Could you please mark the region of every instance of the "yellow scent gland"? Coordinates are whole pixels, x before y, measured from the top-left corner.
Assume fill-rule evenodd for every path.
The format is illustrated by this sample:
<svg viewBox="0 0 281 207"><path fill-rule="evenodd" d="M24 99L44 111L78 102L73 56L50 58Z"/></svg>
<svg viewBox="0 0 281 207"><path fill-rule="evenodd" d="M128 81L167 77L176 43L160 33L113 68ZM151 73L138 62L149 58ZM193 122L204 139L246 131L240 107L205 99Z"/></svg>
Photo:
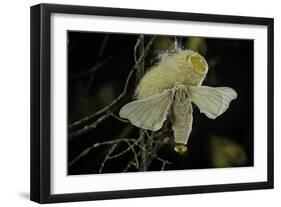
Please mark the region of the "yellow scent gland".
<svg viewBox="0 0 281 207"><path fill-rule="evenodd" d="M192 64L193 65L195 70L200 73L204 73L205 72L205 68L203 60L200 58L198 57L200 56L194 56L190 57L190 60Z"/></svg>
<svg viewBox="0 0 281 207"><path fill-rule="evenodd" d="M157 65L152 67L144 76L141 80L138 86L136 91L137 99L141 99L163 91L163 90L172 88L177 84L187 84L193 86L200 86L205 78L208 71L208 65L205 59L199 54L191 50L184 50L177 53L171 55L162 59Z"/></svg>
<svg viewBox="0 0 281 207"><path fill-rule="evenodd" d="M187 150L187 149L186 145L182 144L176 144L174 148L175 151L182 154L183 152L184 154Z"/></svg>

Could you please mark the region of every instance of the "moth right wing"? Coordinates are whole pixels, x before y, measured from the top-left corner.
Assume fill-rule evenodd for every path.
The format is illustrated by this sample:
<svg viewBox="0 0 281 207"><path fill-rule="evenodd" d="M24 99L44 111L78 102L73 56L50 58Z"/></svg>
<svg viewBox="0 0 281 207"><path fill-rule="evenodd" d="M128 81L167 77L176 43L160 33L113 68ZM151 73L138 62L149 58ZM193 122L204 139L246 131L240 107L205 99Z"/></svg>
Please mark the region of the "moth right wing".
<svg viewBox="0 0 281 207"><path fill-rule="evenodd" d="M172 103L174 95L174 89L167 89L162 92L155 94L146 98L134 101L127 104L120 109L119 116L128 119L134 125L140 128L155 131L159 130L162 126L167 117L168 111Z"/></svg>
<svg viewBox="0 0 281 207"><path fill-rule="evenodd" d="M192 102L193 102L197 105L200 110L200 112L205 114L208 118L214 119L218 116L225 112L228 108L231 101L237 98L237 94L235 90L231 88L227 87L219 87L197 86L189 86L189 94L191 98Z"/></svg>

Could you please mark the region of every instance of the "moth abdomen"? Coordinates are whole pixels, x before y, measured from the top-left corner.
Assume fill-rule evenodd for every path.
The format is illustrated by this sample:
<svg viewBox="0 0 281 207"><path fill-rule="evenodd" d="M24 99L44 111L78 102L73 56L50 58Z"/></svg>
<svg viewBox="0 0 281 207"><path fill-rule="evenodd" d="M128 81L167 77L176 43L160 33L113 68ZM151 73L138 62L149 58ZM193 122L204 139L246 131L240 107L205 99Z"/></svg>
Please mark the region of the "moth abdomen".
<svg viewBox="0 0 281 207"><path fill-rule="evenodd" d="M175 98L172 107L171 119L173 132L174 132L175 143L182 144L186 145L191 131L192 129L192 123L193 119L192 114L192 108L191 101L188 97L186 88L182 85L178 85L176 90L175 93Z"/></svg>

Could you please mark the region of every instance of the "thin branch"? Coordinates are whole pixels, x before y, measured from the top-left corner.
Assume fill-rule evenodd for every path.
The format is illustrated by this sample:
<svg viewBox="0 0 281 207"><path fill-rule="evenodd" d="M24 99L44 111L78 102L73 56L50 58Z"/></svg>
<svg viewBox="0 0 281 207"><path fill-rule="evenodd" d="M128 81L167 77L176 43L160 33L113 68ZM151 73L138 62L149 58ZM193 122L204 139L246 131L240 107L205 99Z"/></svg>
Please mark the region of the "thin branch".
<svg viewBox="0 0 281 207"><path fill-rule="evenodd" d="M116 144L112 145L112 146L109 150L105 157L105 159L103 161L99 170L99 173L101 173L104 167L106 162L110 159L110 156L114 151L118 145Z"/></svg>
<svg viewBox="0 0 281 207"><path fill-rule="evenodd" d="M135 162L135 166L137 170L139 168L139 164L138 155L133 147L132 149L131 147L131 150L134 156Z"/></svg>
<svg viewBox="0 0 281 207"><path fill-rule="evenodd" d="M165 168L166 164L170 164L166 162L163 162L161 169L162 172Z"/></svg>
<svg viewBox="0 0 281 207"><path fill-rule="evenodd" d="M139 80L142 76L143 77L145 69L145 59L143 58L140 64L140 66L137 71L137 77ZM144 44L144 35L140 35L140 48L139 46L140 52L140 56L144 56L143 55L145 51Z"/></svg>
<svg viewBox="0 0 281 207"><path fill-rule="evenodd" d="M123 170L123 172L125 172L133 165L137 168L135 169L139 169L141 167L141 163L139 162L138 157L142 155L143 153L142 149L141 151L140 149L137 154L135 151L133 147L132 150L134 150L134 157L127 165ZM143 139L140 139L140 143L139 143L140 145L143 144L145 145L143 147L145 148L146 147L144 141L144 135L146 134L142 133L141 132L143 132L143 130L140 131L140 133L140 137Z"/></svg>
<svg viewBox="0 0 281 207"><path fill-rule="evenodd" d="M104 38L103 42L99 51L99 52L97 59L97 63L101 58L107 43L109 36L107 33Z"/></svg>
<svg viewBox="0 0 281 207"><path fill-rule="evenodd" d="M111 59L111 57L109 57L107 58L101 62L95 65L95 66L88 70L84 71L80 73L69 76L69 79L74 79L82 77L90 73L94 73L95 71L101 67Z"/></svg>
<svg viewBox="0 0 281 207"><path fill-rule="evenodd" d="M136 64L138 60L137 55L138 47L140 43L141 39L141 38L140 36L137 40L137 41L134 47L134 58Z"/></svg>
<svg viewBox="0 0 281 207"><path fill-rule="evenodd" d="M113 159L121 156L132 149L133 148L134 148L143 137L139 137L133 144L129 144L131 143L127 141L124 141L129 145L128 148L127 148L121 152L117 154L110 157L110 159Z"/></svg>
<svg viewBox="0 0 281 207"><path fill-rule="evenodd" d="M148 167L147 162L148 155L146 151L142 151L141 157L141 161L139 169L139 171L146 171ZM142 59L136 73L136 79L137 85L140 79L143 75L145 68L145 59ZM144 36L142 35L140 35L139 40L139 44L138 51L140 56L142 56L144 52ZM148 146L149 140L142 139L140 144L143 148L145 145ZM140 135L144 137L145 139L145 136L146 130L144 130L140 129Z"/></svg>
<svg viewBox="0 0 281 207"><path fill-rule="evenodd" d="M139 146L141 150L145 151L149 154L151 155L156 159L162 162L166 162L166 164L171 164L171 162L167 160L165 160L159 157L159 156L152 152L145 150L147 149L143 147L138 145L138 148Z"/></svg>
<svg viewBox="0 0 281 207"><path fill-rule="evenodd" d="M148 138L146 142L146 144L144 148L149 152L150 152L156 155L159 150L163 145L168 143L166 139L168 134L170 133L170 131L169 122L165 121L161 131L157 132L153 132L149 133L147 130L145 133ZM151 154L149 156L149 153L146 153L145 163L146 167L145 166L141 167L143 168L142 171L146 171L148 167L149 166L150 166L154 158Z"/></svg>
<svg viewBox="0 0 281 207"><path fill-rule="evenodd" d="M133 142L136 140L132 138L119 138L121 139L112 140L103 142L95 143L81 152L78 156L73 159L68 165L70 167L83 157L86 155L93 149L101 146L114 144L122 142Z"/></svg>
<svg viewBox="0 0 281 207"><path fill-rule="evenodd" d="M143 131L145 132L145 134L148 138L149 139L153 139L149 133L148 130Z"/></svg>
<svg viewBox="0 0 281 207"><path fill-rule="evenodd" d="M105 35L105 37L101 46L99 52L96 62L96 65L100 60L101 58L107 43L109 35L107 35L109 34ZM86 88L85 89L84 93L85 95L88 94L90 88L94 79L95 75L95 73L92 73L90 77Z"/></svg>
<svg viewBox="0 0 281 207"><path fill-rule="evenodd" d="M137 139L139 140L137 140L132 144L128 141L127 140L125 141L128 145L128 148L127 148L121 152L115 155L110 155L114 152L115 148L119 145L117 144L113 145L111 149L108 152L104 160L103 161L99 170L99 173L102 173L103 167L104 169L105 163L109 160L114 159L119 157L131 150L132 150L133 153L136 161L136 168L138 168L138 160L136 156L136 152L135 152L134 148L137 144L141 138L141 137Z"/></svg>
<svg viewBox="0 0 281 207"><path fill-rule="evenodd" d="M69 133L68 138L70 140L81 135L90 130L96 128L104 121L111 116L112 117L113 117L118 120L124 123L128 123L130 122L126 120L119 117L111 112L109 112L105 114L98 119L94 122L90 124L85 126L82 128L76 131Z"/></svg>
<svg viewBox="0 0 281 207"><path fill-rule="evenodd" d="M90 130L95 128L105 120L111 115L111 112L109 112L105 114L99 118L94 122L90 124L85 126L82 128L76 131L69 133L68 138L70 140L85 133Z"/></svg>
<svg viewBox="0 0 281 207"><path fill-rule="evenodd" d="M140 150L134 157L127 165L123 170L122 172L127 172L129 168L133 165L135 165L136 169L140 168L139 167L139 163L138 158L141 154L143 152Z"/></svg>
<svg viewBox="0 0 281 207"><path fill-rule="evenodd" d="M116 119L124 123L131 123L128 121L129 120L123 119L113 113L110 113L110 117L111 116Z"/></svg>
<svg viewBox="0 0 281 207"><path fill-rule="evenodd" d="M139 170L142 171L146 171L148 167L147 162L147 158L148 158L147 154L147 150L142 150L141 157L141 161ZM142 139L140 143L140 146L139 147L143 149L147 149L147 147L149 140ZM139 132L140 130L140 135L144 136L145 138L144 134L145 136L145 131L147 130L144 130L140 129Z"/></svg>

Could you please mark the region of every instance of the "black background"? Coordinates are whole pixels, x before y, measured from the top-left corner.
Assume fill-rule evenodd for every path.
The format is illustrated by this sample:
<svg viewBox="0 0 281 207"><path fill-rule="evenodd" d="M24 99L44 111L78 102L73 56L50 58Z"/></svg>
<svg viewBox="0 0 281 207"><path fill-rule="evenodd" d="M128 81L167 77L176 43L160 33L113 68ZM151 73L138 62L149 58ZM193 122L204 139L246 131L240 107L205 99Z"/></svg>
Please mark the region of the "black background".
<svg viewBox="0 0 281 207"><path fill-rule="evenodd" d="M171 161L172 165L167 166L166 170L193 169L212 168L214 166L211 160L212 154L211 140L212 136L226 137L241 146L245 152L247 161L238 166L253 166L253 59L253 40L225 39L205 38L207 52L204 56L208 63L215 59L218 60L216 65L210 68L206 79L202 85L217 86L226 86L234 88L238 94L238 98L232 102L229 108L225 113L214 120L209 119L196 108L194 108L193 117L193 128L188 143L188 152L184 154L179 154L174 151L172 145L165 145L158 153L161 158ZM71 123L97 111L111 102L123 89L128 73L134 64L133 49L139 35L127 34L110 34L70 31L68 37L68 122ZM86 148L94 143L112 139L118 138L124 129L126 128L131 130L127 137L138 137L138 129L125 123L120 122L113 118L109 118L97 128L68 142L68 161L72 160ZM68 174L88 174L97 173L107 151L107 147L100 147L92 151L72 166L68 168ZM85 92L91 74L77 78L70 78L76 75L91 68L96 64L100 48L105 37L108 34L108 40L101 58L103 60L108 57L111 57L109 61L96 71L93 83L89 89L88 93ZM127 155L115 160L109 161L104 168L104 173L109 173L120 172L126 165L129 159L132 155L128 153ZM155 53L152 51L146 59L146 65L148 68L155 63ZM148 171L159 170L161 167L161 163L154 160ZM132 92L136 85L133 81L130 86ZM128 98L122 101L124 104L130 101L130 93ZM183 42L187 41L190 37L184 37ZM146 41L151 37L145 34ZM173 40L174 36L169 39Z"/></svg>

